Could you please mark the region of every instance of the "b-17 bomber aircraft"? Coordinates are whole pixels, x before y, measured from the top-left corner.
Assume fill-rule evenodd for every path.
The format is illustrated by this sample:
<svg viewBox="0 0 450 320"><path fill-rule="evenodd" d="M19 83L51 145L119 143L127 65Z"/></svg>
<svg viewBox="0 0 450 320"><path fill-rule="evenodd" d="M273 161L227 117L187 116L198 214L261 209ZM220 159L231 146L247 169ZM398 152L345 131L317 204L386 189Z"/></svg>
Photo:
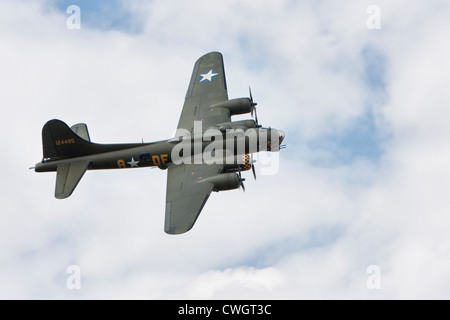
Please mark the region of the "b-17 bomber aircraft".
<svg viewBox="0 0 450 320"><path fill-rule="evenodd" d="M228 99L222 54L218 52L211 52L199 58L194 67L176 132L175 137L167 140L148 143L108 144L99 144L91 142L86 124L80 123L69 128L64 122L55 119L47 122L42 129L43 160L34 166L36 172L56 172L55 198L62 199L69 197L87 170L133 168L154 166L167 170L167 181L164 231L169 234L182 234L191 229L212 192L244 188L241 172L251 169L256 179L254 161L251 155L256 152L264 151L273 152L279 151L285 135L283 131L271 128L264 128L257 123L256 107L250 91L249 98ZM235 121L231 121L231 116L250 113L254 119Z"/></svg>

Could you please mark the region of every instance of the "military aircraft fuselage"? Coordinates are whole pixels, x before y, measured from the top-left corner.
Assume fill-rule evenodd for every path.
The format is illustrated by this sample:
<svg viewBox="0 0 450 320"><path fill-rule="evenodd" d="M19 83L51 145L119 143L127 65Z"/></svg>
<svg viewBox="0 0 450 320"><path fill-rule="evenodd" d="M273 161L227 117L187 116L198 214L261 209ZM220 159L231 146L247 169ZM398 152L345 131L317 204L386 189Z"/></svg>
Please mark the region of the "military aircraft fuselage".
<svg viewBox="0 0 450 320"><path fill-rule="evenodd" d="M118 144L98 144L90 143L99 153L67 159L44 159L34 167L36 172L46 172L57 171L57 165L69 163L75 160L90 162L88 170L117 169L144 167L158 167L162 169L183 163L193 164L214 163L239 165L239 158L233 157L261 151L278 151L284 136L282 131L270 128L249 128L245 130L215 131L195 136L181 136L166 140L150 143ZM62 139L61 143L71 143L70 139Z"/></svg>

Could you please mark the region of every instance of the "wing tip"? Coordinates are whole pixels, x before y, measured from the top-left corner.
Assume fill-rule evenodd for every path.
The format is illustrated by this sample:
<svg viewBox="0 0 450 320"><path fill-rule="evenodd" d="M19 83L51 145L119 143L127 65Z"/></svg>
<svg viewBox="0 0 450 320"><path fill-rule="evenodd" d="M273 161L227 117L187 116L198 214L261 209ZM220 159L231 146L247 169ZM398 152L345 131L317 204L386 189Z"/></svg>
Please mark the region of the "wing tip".
<svg viewBox="0 0 450 320"><path fill-rule="evenodd" d="M223 61L223 56L221 52L217 51L212 51L208 53L207 53L202 56L197 60L196 64L199 64L202 60L209 59L214 59L218 58L222 60L220 61Z"/></svg>
<svg viewBox="0 0 450 320"><path fill-rule="evenodd" d="M212 51L210 52L205 54L201 57L200 58L200 59L208 56L219 55L217 56L223 57L222 53L218 51Z"/></svg>
<svg viewBox="0 0 450 320"><path fill-rule="evenodd" d="M191 230L193 227L195 223L195 220L194 223L181 225L166 225L164 229L165 233L169 234L170 235L178 235L183 234Z"/></svg>

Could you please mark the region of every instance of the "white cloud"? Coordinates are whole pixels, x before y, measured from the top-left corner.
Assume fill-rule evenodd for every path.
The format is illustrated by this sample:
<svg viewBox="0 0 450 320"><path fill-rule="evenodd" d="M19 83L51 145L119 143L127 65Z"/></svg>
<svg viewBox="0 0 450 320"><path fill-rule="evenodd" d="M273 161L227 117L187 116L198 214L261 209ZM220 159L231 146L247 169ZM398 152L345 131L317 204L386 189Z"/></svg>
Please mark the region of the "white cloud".
<svg viewBox="0 0 450 320"><path fill-rule="evenodd" d="M367 7L373 3L353 1L341 5L327 0L316 6L311 2L200 2L193 4L133 1L125 4L143 23L141 34L94 29L68 30L65 26L66 12L58 12L46 1L3 1L0 5L0 83L4 119L1 130L3 156L0 162L3 212L0 216L0 279L3 298L410 298L448 298L449 226L447 193L449 189L448 114L449 46L441 37L450 26L448 4L443 1L428 3L418 1L380 2L382 30L366 29ZM70 123L86 122L95 142L123 142L169 138L177 123L193 64L200 55L212 50L223 51L230 98L247 95L249 83L258 106L259 122L286 130L288 148L280 154L280 171L274 176L247 177L245 194L239 191L213 194L192 231L174 238L163 233L165 172L147 169L87 173L72 197L61 202L53 198L54 174L37 174L26 169L41 158L41 126L54 116ZM350 130L369 112L374 115L374 132L388 139L377 140L383 153L376 158L352 158L344 164L333 160L330 137ZM369 46L385 60L384 91L367 84L363 52ZM67 265L79 264L82 274L82 290L73 292L65 287ZM378 264L381 272L381 290L368 290L366 268ZM320 150L308 147L309 141L324 141Z"/></svg>
<svg viewBox="0 0 450 320"><path fill-rule="evenodd" d="M237 299L240 298L245 298L255 293L260 294L266 294L271 292L275 288L284 282L284 277L279 271L274 268L257 269L249 267L242 267L233 269L226 269L222 271L211 270L201 275L187 286L187 297L193 299L229 298Z"/></svg>

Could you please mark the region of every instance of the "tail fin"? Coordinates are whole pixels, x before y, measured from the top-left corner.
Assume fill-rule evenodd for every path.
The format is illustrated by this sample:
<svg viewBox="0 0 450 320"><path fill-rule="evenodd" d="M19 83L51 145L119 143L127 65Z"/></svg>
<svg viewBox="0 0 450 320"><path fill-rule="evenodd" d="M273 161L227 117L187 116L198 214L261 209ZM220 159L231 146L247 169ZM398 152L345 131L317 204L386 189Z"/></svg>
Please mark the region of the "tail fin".
<svg viewBox="0 0 450 320"><path fill-rule="evenodd" d="M87 155L91 153L93 144L89 141L84 139L78 135L62 121L54 119L47 122L44 126L42 131L43 153L44 160L52 159L52 160L76 157ZM85 124L80 133L84 136L89 138ZM75 130L79 131L83 125L79 124L74 126Z"/></svg>

